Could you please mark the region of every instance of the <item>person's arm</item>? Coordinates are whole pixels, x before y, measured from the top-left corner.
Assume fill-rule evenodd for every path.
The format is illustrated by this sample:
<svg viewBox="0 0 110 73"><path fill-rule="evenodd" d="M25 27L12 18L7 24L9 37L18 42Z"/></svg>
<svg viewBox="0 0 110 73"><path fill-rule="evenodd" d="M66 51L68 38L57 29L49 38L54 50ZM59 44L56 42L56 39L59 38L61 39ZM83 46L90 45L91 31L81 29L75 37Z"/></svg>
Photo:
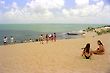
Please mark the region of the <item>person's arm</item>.
<svg viewBox="0 0 110 73"><path fill-rule="evenodd" d="M82 55L82 57L85 53L85 50L83 48Z"/></svg>

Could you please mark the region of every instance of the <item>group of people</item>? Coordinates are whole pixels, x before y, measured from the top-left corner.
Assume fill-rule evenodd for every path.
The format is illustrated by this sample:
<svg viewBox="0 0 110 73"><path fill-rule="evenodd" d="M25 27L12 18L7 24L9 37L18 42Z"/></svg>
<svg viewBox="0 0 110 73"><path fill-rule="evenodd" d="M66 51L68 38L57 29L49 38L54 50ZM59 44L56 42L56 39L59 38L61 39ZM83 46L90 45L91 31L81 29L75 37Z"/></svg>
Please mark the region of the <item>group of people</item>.
<svg viewBox="0 0 110 73"><path fill-rule="evenodd" d="M40 41L41 44L43 44L45 39L46 43L48 43L48 41L51 41L56 42L56 33L52 33L54 34L46 34L45 37L42 33L40 36L38 40L35 41ZM6 35L3 39L3 44L6 45L9 43L11 44L15 43L15 40L13 36L12 35L9 39ZM23 43L23 42L26 43L28 41L26 40L20 42ZM29 42L33 42L33 41L30 37ZM10 40L10 41L9 42L9 40Z"/></svg>
<svg viewBox="0 0 110 73"><path fill-rule="evenodd" d="M39 40L42 45L44 43L44 39L45 40L47 44L49 40L50 41L56 42L56 33L52 33L54 34L46 34L45 36L42 34L40 35Z"/></svg>
<svg viewBox="0 0 110 73"><path fill-rule="evenodd" d="M98 46L99 47L95 49L97 50L91 51L90 48L90 43L87 43L85 47L86 48L83 48L82 56L86 58L87 59L91 59L89 58L93 55L91 54L95 54L99 55L104 54L105 51L104 46L100 40L97 41Z"/></svg>
<svg viewBox="0 0 110 73"><path fill-rule="evenodd" d="M5 36L3 40L3 44L5 45L8 44L8 38ZM14 39L14 37L12 35L10 38L10 42L11 44L15 42Z"/></svg>

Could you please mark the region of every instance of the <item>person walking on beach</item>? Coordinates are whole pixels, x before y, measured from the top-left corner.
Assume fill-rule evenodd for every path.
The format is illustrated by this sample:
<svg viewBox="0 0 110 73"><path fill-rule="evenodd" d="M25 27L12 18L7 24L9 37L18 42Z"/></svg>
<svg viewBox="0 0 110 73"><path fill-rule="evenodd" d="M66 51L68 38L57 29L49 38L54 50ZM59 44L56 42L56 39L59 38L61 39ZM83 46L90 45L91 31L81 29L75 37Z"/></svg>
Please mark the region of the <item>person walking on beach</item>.
<svg viewBox="0 0 110 73"><path fill-rule="evenodd" d="M100 40L97 41L98 47L95 51L92 52L95 54L104 54L105 48L104 50L104 46Z"/></svg>
<svg viewBox="0 0 110 73"><path fill-rule="evenodd" d="M46 39L46 43L48 43L49 38L48 34L46 34L45 39Z"/></svg>
<svg viewBox="0 0 110 73"><path fill-rule="evenodd" d="M53 37L54 42L56 42L56 32L55 34L54 32Z"/></svg>
<svg viewBox="0 0 110 73"><path fill-rule="evenodd" d="M14 37L12 35L10 39L12 45L13 42L14 44Z"/></svg>
<svg viewBox="0 0 110 73"><path fill-rule="evenodd" d="M7 45L7 37L5 36L3 40L4 45Z"/></svg>
<svg viewBox="0 0 110 73"><path fill-rule="evenodd" d="M43 39L43 34L41 34L39 40L41 45L42 43L43 45L44 37Z"/></svg>
<svg viewBox="0 0 110 73"><path fill-rule="evenodd" d="M90 50L90 43L87 43L85 48L83 48L82 57L83 55L86 59L90 59L90 58L92 54L92 52Z"/></svg>

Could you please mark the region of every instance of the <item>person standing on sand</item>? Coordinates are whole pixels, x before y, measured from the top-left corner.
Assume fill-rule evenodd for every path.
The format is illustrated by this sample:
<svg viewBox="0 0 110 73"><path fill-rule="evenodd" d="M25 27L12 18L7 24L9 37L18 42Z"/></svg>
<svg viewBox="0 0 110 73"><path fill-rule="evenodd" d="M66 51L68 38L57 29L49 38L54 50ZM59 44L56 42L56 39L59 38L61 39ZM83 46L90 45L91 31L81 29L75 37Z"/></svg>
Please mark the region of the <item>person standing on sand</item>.
<svg viewBox="0 0 110 73"><path fill-rule="evenodd" d="M7 43L7 37L5 36L3 40L4 45L8 44Z"/></svg>
<svg viewBox="0 0 110 73"><path fill-rule="evenodd" d="M82 57L83 55L86 59L90 59L90 58L92 54L92 52L90 50L90 43L87 43L85 48L83 48Z"/></svg>
<svg viewBox="0 0 110 73"><path fill-rule="evenodd" d="M49 38L48 34L46 34L45 39L46 39L46 43L48 43Z"/></svg>
<svg viewBox="0 0 110 73"><path fill-rule="evenodd" d="M32 42L32 39L30 37L29 42Z"/></svg>
<svg viewBox="0 0 110 73"><path fill-rule="evenodd" d="M10 39L11 43L14 43L14 39L12 35Z"/></svg>
<svg viewBox="0 0 110 73"><path fill-rule="evenodd" d="M51 40L53 43L53 34L51 34Z"/></svg>
<svg viewBox="0 0 110 73"><path fill-rule="evenodd" d="M51 36L53 35L49 34L49 40L51 40Z"/></svg>
<svg viewBox="0 0 110 73"><path fill-rule="evenodd" d="M43 34L41 34L39 40L41 45L42 43L43 45L44 37L43 39Z"/></svg>
<svg viewBox="0 0 110 73"><path fill-rule="evenodd" d="M95 54L104 54L105 50L103 45L101 41L99 40L97 41L98 47L95 51L92 52Z"/></svg>
<svg viewBox="0 0 110 73"><path fill-rule="evenodd" d="M56 42L56 32L55 34L54 32L53 37L54 42Z"/></svg>

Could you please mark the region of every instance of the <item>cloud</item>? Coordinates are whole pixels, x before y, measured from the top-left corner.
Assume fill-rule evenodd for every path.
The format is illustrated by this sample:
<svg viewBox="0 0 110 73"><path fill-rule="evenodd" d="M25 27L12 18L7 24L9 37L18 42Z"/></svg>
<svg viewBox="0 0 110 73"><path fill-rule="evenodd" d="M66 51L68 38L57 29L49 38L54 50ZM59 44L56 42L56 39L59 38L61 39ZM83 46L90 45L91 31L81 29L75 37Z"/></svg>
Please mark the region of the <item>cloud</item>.
<svg viewBox="0 0 110 73"><path fill-rule="evenodd" d="M54 22L64 23L68 22L73 23L97 23L102 22L100 23L104 22L105 23L110 21L104 19L110 18L110 5L105 5L103 1L102 0L98 1L97 2L93 4L89 4L89 0L83 0L83 2L80 1L82 0L75 0L76 6L72 8L65 8L65 0L29 0L24 7L21 8L16 2L12 2L11 6L8 8L9 10L3 13L0 13L0 19L9 20L7 21L14 22L19 22L17 23L22 22L39 22L43 23Z"/></svg>
<svg viewBox="0 0 110 73"><path fill-rule="evenodd" d="M22 8L20 8L16 2L13 2L11 6L10 10L4 13L4 17L5 17L12 20L14 19L15 20L19 20L17 19L23 20L21 19L26 20L30 20L28 19L32 20L33 18L33 20L38 19L43 19L41 20L46 19L44 20L49 19L50 19L54 17L54 12L51 10L58 9L59 10L63 8L64 4L64 0L30 0L30 1L26 3L26 5Z"/></svg>
<svg viewBox="0 0 110 73"><path fill-rule="evenodd" d="M0 1L0 7L3 7L5 5L5 1L1 0Z"/></svg>
<svg viewBox="0 0 110 73"><path fill-rule="evenodd" d="M5 4L5 1L1 0L0 0L0 4Z"/></svg>
<svg viewBox="0 0 110 73"><path fill-rule="evenodd" d="M32 0L26 4L28 7L33 8L39 8L37 7L41 8L48 9L58 8L62 8L64 5L64 0Z"/></svg>
<svg viewBox="0 0 110 73"><path fill-rule="evenodd" d="M76 4L79 6L82 5L84 6L69 9L63 9L62 12L64 17L71 20L71 18L73 22L88 23L110 23L108 20L110 19L110 5L105 5L103 1L100 1L95 4L89 5L88 6L88 2Z"/></svg>
<svg viewBox="0 0 110 73"><path fill-rule="evenodd" d="M92 5L87 5L83 7L79 7L70 9L68 10L69 9L65 10L67 9L63 9L63 14L66 16L78 16L83 17L81 16L87 17L94 16L94 17L99 15L99 13L101 13L103 11L104 7L104 3L105 2L101 1L97 3ZM104 15L105 15L105 14L104 13Z"/></svg>
<svg viewBox="0 0 110 73"><path fill-rule="evenodd" d="M17 3L15 2L12 3L12 8L17 9L18 7Z"/></svg>
<svg viewBox="0 0 110 73"><path fill-rule="evenodd" d="M79 0L75 0L76 5L79 6L84 6L89 4L89 0L82 0L84 1Z"/></svg>
<svg viewBox="0 0 110 73"><path fill-rule="evenodd" d="M94 2L98 2L102 0L93 0Z"/></svg>
<svg viewBox="0 0 110 73"><path fill-rule="evenodd" d="M43 23L48 22L46 23L50 22L54 22L55 15L54 14L52 10L52 9L56 9L60 10L63 6L64 3L63 0L59 1L58 3L58 0L54 0L50 2L53 4L47 6L47 8L46 5L47 5L45 1L45 3L37 3L37 1L41 2L39 0L33 1L33 0L29 2L22 8L20 8L16 2L13 2L9 8L8 7L9 10L3 13L3 14L0 18L1 21L6 21L10 23L34 23L38 22L39 23ZM60 5L59 2L60 2L62 3ZM43 0L41 1L43 2ZM49 1L51 0L47 0ZM57 4L54 4L55 3ZM42 5L43 4L45 5ZM58 7L57 5L58 4Z"/></svg>

